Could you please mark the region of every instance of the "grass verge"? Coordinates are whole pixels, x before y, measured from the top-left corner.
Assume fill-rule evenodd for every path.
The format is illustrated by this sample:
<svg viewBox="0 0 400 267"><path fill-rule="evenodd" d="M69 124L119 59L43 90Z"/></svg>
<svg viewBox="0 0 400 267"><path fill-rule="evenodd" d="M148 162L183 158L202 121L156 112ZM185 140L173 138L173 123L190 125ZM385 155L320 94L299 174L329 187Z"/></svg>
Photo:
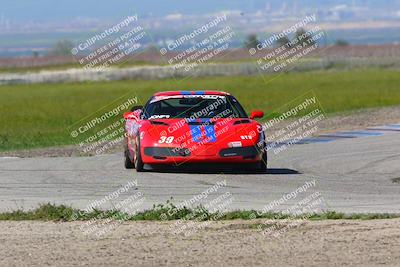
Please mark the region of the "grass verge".
<svg viewBox="0 0 400 267"><path fill-rule="evenodd" d="M336 220L341 219L352 220L356 219L361 220L384 219L399 218L400 214L380 213L362 213L346 214L333 211L327 211L323 213L316 213L300 216L291 216L287 214L283 214L278 212L259 213L253 210L245 211L233 211L225 213L211 212L200 206L194 209L184 208L178 210L170 201L165 204L156 205L151 209L132 215L119 211L113 210L102 211L98 210L87 212L69 207L64 205L43 204L34 210L26 211L21 210L10 212L0 213L0 220L13 221L28 220L51 221L82 221L94 219L109 219L135 221L141 221L145 220L152 221L179 220L179 219L190 220L206 221L213 220L227 220L242 219L246 220L255 219L304 219L305 216L309 220Z"/></svg>

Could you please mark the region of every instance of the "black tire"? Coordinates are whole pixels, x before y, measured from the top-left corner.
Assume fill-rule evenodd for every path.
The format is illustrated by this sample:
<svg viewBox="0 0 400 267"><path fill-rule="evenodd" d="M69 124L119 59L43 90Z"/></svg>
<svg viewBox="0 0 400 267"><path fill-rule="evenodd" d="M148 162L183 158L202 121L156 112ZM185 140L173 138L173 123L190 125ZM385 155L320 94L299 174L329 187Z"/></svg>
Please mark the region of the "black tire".
<svg viewBox="0 0 400 267"><path fill-rule="evenodd" d="M134 164L130 158L129 156L129 152L126 148L124 153L125 161L125 168L128 169L133 169L135 168Z"/></svg>
<svg viewBox="0 0 400 267"><path fill-rule="evenodd" d="M264 151L262 156L262 160L259 162L258 171L262 172L263 173L267 172L267 153L268 152Z"/></svg>
<svg viewBox="0 0 400 267"><path fill-rule="evenodd" d="M135 168L137 172L143 172L144 170L144 164L141 157L140 146L140 142L138 137L137 139L137 146L135 150L135 158L134 162Z"/></svg>

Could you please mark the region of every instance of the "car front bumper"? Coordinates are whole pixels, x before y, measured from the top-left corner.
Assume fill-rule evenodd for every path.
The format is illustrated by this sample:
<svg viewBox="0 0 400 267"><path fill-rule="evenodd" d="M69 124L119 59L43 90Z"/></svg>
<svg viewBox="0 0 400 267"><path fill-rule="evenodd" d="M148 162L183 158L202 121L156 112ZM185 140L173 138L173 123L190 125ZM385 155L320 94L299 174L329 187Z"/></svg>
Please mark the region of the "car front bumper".
<svg viewBox="0 0 400 267"><path fill-rule="evenodd" d="M215 163L219 162L224 163L244 163L259 162L262 158L262 152L256 146L248 146L246 147L223 148L218 150L214 148L208 150L204 149L201 151L191 151L185 148L161 147L146 147L142 149L142 159L145 164L179 164L187 162L206 162Z"/></svg>

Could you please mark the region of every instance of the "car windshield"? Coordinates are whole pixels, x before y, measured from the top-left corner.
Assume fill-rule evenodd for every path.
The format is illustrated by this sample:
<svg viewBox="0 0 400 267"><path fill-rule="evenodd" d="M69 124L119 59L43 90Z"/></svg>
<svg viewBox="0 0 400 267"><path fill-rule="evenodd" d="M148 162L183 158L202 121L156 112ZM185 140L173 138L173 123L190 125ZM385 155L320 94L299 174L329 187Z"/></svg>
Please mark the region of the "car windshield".
<svg viewBox="0 0 400 267"><path fill-rule="evenodd" d="M225 96L205 95L201 96L195 95L191 95L187 96L156 97L153 97L144 108L143 119L157 119L180 118L228 118L232 117L241 118L247 118L245 111L235 98L231 96Z"/></svg>

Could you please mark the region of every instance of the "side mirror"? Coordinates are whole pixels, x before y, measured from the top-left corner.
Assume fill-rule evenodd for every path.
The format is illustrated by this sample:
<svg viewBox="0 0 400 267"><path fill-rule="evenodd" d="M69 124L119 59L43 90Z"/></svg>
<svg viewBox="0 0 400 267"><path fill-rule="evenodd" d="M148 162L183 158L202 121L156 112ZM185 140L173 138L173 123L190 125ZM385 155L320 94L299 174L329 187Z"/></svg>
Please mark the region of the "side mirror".
<svg viewBox="0 0 400 267"><path fill-rule="evenodd" d="M126 112L123 114L123 118L126 120L130 119L134 119L137 120L138 118L135 113L136 112L133 112L129 111L131 112Z"/></svg>
<svg viewBox="0 0 400 267"><path fill-rule="evenodd" d="M261 118L265 115L264 114L263 111L255 110L257 111L252 111L250 115L250 119Z"/></svg>
<svg viewBox="0 0 400 267"><path fill-rule="evenodd" d="M138 120L139 119L142 112L143 106L133 106L129 112L125 112L123 116L125 120L130 119Z"/></svg>

